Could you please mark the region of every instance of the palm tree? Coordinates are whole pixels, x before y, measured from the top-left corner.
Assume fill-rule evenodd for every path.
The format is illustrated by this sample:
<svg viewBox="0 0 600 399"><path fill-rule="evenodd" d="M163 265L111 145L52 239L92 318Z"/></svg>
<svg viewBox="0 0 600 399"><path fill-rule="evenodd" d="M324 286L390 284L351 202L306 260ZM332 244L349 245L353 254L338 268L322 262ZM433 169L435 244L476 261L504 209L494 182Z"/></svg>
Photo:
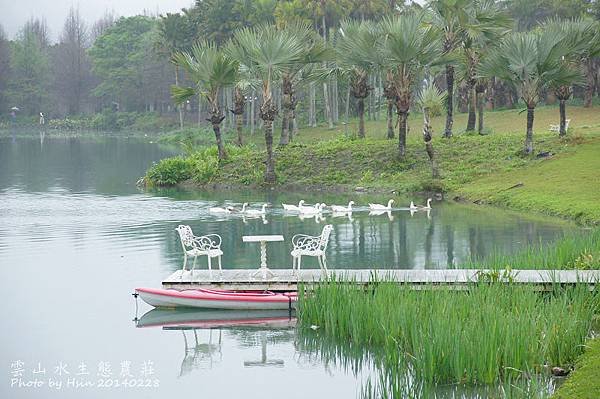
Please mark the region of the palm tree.
<svg viewBox="0 0 600 399"><path fill-rule="evenodd" d="M423 24L423 14L407 13L396 17L384 19L381 24L383 36L378 46L392 73L392 79L395 90L396 107L399 119L399 131L398 136L399 142L398 149L400 158L405 157L406 145L407 119L411 101L411 96L418 78L426 66L442 61L441 54L440 42L436 33L432 28Z"/></svg>
<svg viewBox="0 0 600 399"><path fill-rule="evenodd" d="M288 144L291 139L290 126L295 120L295 110L297 105L296 88L300 83L314 80L318 74L315 73L314 64L323 62L329 58L329 54L324 41L308 24L300 21L293 21L285 25L284 29L290 34L296 37L304 46L303 53L299 62L284 67L282 73L282 130L279 145L284 146Z"/></svg>
<svg viewBox="0 0 600 399"><path fill-rule="evenodd" d="M566 102L571 96L573 92L573 84L578 84L583 83L583 76L584 72L582 66L585 62L588 49L595 45L589 42L594 36L597 24L593 21L579 19L569 20L552 19L542 24L541 28L546 34L555 35L564 35L570 52L561 58L561 62L571 69L580 71L579 79L573 81L568 84L552 84L551 87L559 101L559 113L560 117L559 130L559 136L566 136Z"/></svg>
<svg viewBox="0 0 600 399"><path fill-rule="evenodd" d="M336 48L336 59L342 75L348 76L350 87L350 92L357 101L357 109L359 117L359 124L358 137L365 138L364 106L364 99L369 96L372 88L369 84L369 74L375 69L377 56L376 44L378 37L377 30L374 24L367 21L361 21L349 20L342 23L339 32Z"/></svg>
<svg viewBox="0 0 600 399"><path fill-rule="evenodd" d="M424 120L423 129L423 137L425 144L425 149L430 161L432 169L432 178L440 178L439 169L432 142L433 130L430 121L430 114L432 109L437 109L444 106L443 105L446 96L430 81L428 84L421 92L418 99L418 103L422 111Z"/></svg>
<svg viewBox="0 0 600 399"><path fill-rule="evenodd" d="M276 182L275 165L273 150L273 123L278 111L274 103L272 94L275 82L280 81L283 73L287 68L302 61L305 50L305 44L291 31L286 29L278 30L272 25L265 25L255 28L245 28L237 31L234 35L232 49L236 49L234 54L241 67L247 70L249 74L261 82L262 96L262 103L260 107L260 116L263 121L267 156L266 161L265 182L271 184Z"/></svg>
<svg viewBox="0 0 600 399"><path fill-rule="evenodd" d="M431 11L430 17L431 19L430 24L441 33L443 45L443 54L447 56L453 53L456 48L462 43L466 27L472 22L472 12L473 0L429 0L428 7ZM453 117L454 66L449 60L446 64L447 102L447 114L444 137L452 137Z"/></svg>
<svg viewBox="0 0 600 399"><path fill-rule="evenodd" d="M477 76L477 69L479 64L493 46L509 31L512 21L506 12L499 4L492 0L477 1L473 6L471 23L465 27L463 38L460 48L460 56L459 71L466 83L469 101L467 125L465 130L470 131L475 130L476 116L476 110L479 109L479 133L482 134L483 126L483 94L488 85L487 80Z"/></svg>
<svg viewBox="0 0 600 399"><path fill-rule="evenodd" d="M558 32L545 32L535 31L523 33L514 33L506 37L490 56L481 63L479 70L480 76L487 77L495 76L514 86L521 98L527 106L527 126L524 153L530 155L533 151L533 132L534 112L542 90L561 85L569 85L577 79L579 73L561 60L569 54L569 42L565 39L565 35Z"/></svg>
<svg viewBox="0 0 600 399"><path fill-rule="evenodd" d="M238 63L233 59L217 48L216 44L209 42L202 42L194 45L190 52L177 53L174 57L175 63L186 71L190 79L194 82L196 86L184 88L175 86L171 88L172 96L177 105L182 104L190 98L198 94L205 98L210 107L210 118L207 119L212 125L216 140L219 160L226 159L227 155L224 146L220 129L221 122L224 120L225 116L222 112L219 102L219 93L223 88L231 86L236 82L238 73Z"/></svg>

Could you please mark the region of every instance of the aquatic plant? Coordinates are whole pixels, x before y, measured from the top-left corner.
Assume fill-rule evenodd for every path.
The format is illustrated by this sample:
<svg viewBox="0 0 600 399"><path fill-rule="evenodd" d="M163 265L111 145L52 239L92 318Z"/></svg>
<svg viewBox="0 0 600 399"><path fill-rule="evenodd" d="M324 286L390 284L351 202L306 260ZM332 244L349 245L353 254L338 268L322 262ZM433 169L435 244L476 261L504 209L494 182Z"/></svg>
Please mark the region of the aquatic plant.
<svg viewBox="0 0 600 399"><path fill-rule="evenodd" d="M553 242L542 245L531 245L514 254L507 254L500 251L494 252L483 261L474 261L459 266L462 268L485 269L542 269L547 270L552 269L600 269L600 227L589 231L577 230Z"/></svg>
<svg viewBox="0 0 600 399"><path fill-rule="evenodd" d="M509 380L539 375L549 366L569 367L582 350L585 340L591 332L594 315L600 308L600 289L590 291L587 285L568 287L555 286L551 292L535 292L530 287L490 282L474 284L463 291L431 289L415 290L408 286L389 283L372 284L366 288L342 281L333 280L317 286L307 296L301 296L299 307L299 319L302 326L319 325L317 332L343 345L351 345L369 351L381 365L386 384L406 384L407 378L415 381L417 391L442 384L497 385ZM397 378L405 373L407 377Z"/></svg>

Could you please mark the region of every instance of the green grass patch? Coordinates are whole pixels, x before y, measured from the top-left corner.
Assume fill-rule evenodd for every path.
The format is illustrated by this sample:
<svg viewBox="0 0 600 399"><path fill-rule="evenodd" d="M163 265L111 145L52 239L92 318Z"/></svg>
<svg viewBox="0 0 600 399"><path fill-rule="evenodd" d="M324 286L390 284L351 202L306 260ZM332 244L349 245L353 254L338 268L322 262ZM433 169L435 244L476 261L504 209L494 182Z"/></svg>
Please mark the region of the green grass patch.
<svg viewBox="0 0 600 399"><path fill-rule="evenodd" d="M552 399L571 399L575 398L582 399L596 399L600 397L600 379L598 375L600 368L600 337L587 342L585 352L577 362L575 371L556 392Z"/></svg>
<svg viewBox="0 0 600 399"><path fill-rule="evenodd" d="M457 189L460 194L471 199L522 210L532 210L560 216L575 220L583 224L598 223L600 219L600 186L598 182L600 167L600 139L593 139L580 144L572 144L567 141L564 146L571 146L574 150L567 150L553 158L542 162L531 163L520 169L501 172L474 180Z"/></svg>

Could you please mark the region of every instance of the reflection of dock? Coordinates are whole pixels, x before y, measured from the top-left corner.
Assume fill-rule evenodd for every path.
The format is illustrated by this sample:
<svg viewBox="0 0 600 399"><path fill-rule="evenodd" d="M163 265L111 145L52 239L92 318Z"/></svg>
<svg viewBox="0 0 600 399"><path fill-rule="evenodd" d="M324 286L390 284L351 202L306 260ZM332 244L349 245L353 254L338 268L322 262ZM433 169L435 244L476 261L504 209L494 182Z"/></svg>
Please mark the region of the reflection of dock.
<svg viewBox="0 0 600 399"><path fill-rule="evenodd" d="M358 284L368 284L374 281L383 282L394 282L410 285L418 289L433 286L449 286L454 289L466 288L470 283L481 281L487 282L496 281L510 282L516 284L529 284L540 290L551 289L554 284L569 285L580 283L588 283L593 288L600 280L600 270L583 271L579 270L523 270L497 271L465 269L429 270L372 270L359 269L355 270L330 270L329 275L334 276L336 280L346 280ZM184 289L205 288L215 289L246 290L296 291L299 284L310 285L323 280L323 273L318 269L308 269L295 273L290 269L273 269L275 276L266 280L258 276L253 278L252 273L256 269L244 270L237 269L219 271L195 270L192 275L189 271L176 271L162 282L164 288Z"/></svg>

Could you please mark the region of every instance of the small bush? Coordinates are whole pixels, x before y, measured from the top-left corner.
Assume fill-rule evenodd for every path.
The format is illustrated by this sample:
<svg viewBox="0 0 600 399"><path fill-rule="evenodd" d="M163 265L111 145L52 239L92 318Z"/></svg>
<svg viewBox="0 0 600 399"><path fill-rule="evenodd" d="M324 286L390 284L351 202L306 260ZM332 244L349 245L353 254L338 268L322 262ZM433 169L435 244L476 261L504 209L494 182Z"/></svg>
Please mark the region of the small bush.
<svg viewBox="0 0 600 399"><path fill-rule="evenodd" d="M146 177L147 181L153 185L164 186L171 186L191 178L192 177L192 173L195 168L194 160L189 158L177 157L163 159L148 170Z"/></svg>

